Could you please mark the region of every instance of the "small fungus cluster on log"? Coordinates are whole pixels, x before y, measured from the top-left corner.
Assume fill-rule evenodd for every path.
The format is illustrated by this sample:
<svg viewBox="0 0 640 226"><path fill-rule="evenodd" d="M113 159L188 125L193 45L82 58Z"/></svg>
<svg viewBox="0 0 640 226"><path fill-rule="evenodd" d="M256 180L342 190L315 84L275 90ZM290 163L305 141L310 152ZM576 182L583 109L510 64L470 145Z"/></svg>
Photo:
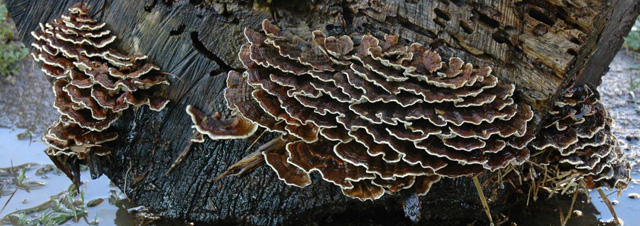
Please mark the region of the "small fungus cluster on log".
<svg viewBox="0 0 640 226"><path fill-rule="evenodd" d="M537 138L530 145L536 154L532 161L547 168L545 174L549 174L546 184L541 184L543 188L547 189L553 192L573 192L581 186L583 180L585 188L592 189L603 187L621 189L625 189L629 183L631 170L629 161L624 158L624 154L619 145L619 141L611 132L612 119L608 116L607 112L600 100L600 96L596 89L584 85L571 87L556 101L548 117L542 124L542 130L537 134Z"/></svg>
<svg viewBox="0 0 640 226"><path fill-rule="evenodd" d="M35 39L31 55L36 62L42 62L42 71L54 80L53 87L55 98L54 106L61 115L58 122L49 128L43 139L50 147L44 151L60 169L77 185L79 184L79 164L92 164L92 160L98 156L106 156L111 152L101 144L117 139L119 134L109 131L110 126L131 106L138 107L146 105L152 110L159 111L165 107L169 100L153 96L157 86L169 84L160 71L158 66L143 62L147 57L143 55L125 55L107 47L117 38L109 30L105 29L105 24L92 19L86 6L81 2L69 8L69 15L64 15L50 23L39 24L40 29L30 33ZM92 178L100 175L100 169L92 169Z"/></svg>
<svg viewBox="0 0 640 226"><path fill-rule="evenodd" d="M264 19L262 26L265 35L247 28L244 33L249 43L241 47L239 57L247 71L241 74L232 70L228 75L225 96L229 108L238 115L231 119L206 118L203 113L190 106L186 110L192 116L197 132L208 135L212 139L236 139L249 137L259 126L283 135L262 151L265 161L287 185L303 187L311 183L309 172L318 171L323 179L340 187L346 196L363 200L377 199L386 193L394 193L404 189L410 189L421 195L427 194L431 185L442 178L471 177L487 170L494 171L512 164L518 165L529 158L529 151L525 148L534 138L531 123L533 112L527 104L514 102L515 85L503 83L491 73L491 67L476 67L455 57L444 63L439 54L418 43L407 46L398 44L398 36L386 35L382 41L368 34L354 40L350 36L326 37L321 31L314 31L310 42L298 36L288 37L276 26Z"/></svg>

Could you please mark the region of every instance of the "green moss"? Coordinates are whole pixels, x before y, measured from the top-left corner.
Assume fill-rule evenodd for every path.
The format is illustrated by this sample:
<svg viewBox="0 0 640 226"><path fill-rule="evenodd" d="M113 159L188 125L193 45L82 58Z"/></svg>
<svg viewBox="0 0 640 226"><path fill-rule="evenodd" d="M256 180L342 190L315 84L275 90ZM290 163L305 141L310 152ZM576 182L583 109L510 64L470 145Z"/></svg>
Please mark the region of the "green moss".
<svg viewBox="0 0 640 226"><path fill-rule="evenodd" d="M7 6L0 2L0 77L16 74L19 69L21 60L28 54L28 49L24 47L23 43L16 42L12 42L13 36L13 32L9 25L8 18L8 12L6 7Z"/></svg>
<svg viewBox="0 0 640 226"><path fill-rule="evenodd" d="M629 51L640 51L640 16L636 21L632 29L629 34L625 37L624 48L628 50Z"/></svg>
<svg viewBox="0 0 640 226"><path fill-rule="evenodd" d="M638 57L640 50L640 17L638 17L632 29L628 35L624 39L625 41L623 46L633 58L637 61L639 57ZM629 74L630 78L630 90L633 91L639 87L640 87L640 76L637 74L640 69L640 65L635 65L629 69L631 69Z"/></svg>

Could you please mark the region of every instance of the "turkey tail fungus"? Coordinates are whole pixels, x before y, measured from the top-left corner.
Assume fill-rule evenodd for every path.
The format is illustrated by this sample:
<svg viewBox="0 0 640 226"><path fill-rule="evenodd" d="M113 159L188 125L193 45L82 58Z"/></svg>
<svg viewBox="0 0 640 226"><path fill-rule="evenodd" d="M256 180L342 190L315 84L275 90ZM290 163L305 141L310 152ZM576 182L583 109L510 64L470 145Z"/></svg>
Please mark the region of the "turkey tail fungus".
<svg viewBox="0 0 640 226"><path fill-rule="evenodd" d="M529 150L525 147L534 138L531 127L533 112L527 104L516 102L513 97L515 85L504 83L492 74L490 67L476 67L455 57L443 61L439 54L418 43L407 46L398 44L398 36L386 35L382 41L369 34L354 38L347 36L327 37L320 31L313 32L311 41L297 36L289 38L276 26L265 19L262 24L264 35L248 28L243 32L248 43L241 47L238 56L247 70L241 73L232 70L228 73L225 97L228 107L235 115L233 119L208 118L192 107L187 107L197 132L208 135L212 139L236 139L249 137L256 131L254 125L290 138L280 140L281 145L263 149L262 153L266 163L288 185L302 187L310 185L310 172L318 172L322 179L339 187L346 196L364 201L405 190L421 195L427 194L432 185L442 178L473 177L487 170L494 171L512 165L519 165L529 158Z"/></svg>
<svg viewBox="0 0 640 226"><path fill-rule="evenodd" d="M107 47L117 38L106 27L105 23L100 23L90 17L87 7L82 3L78 3L69 8L69 14L61 16L50 23L40 24L39 29L31 33L35 40L31 54L36 62L42 62L41 70L54 80L53 87L55 98L54 106L61 115L59 121L49 128L43 139L49 147L45 152L51 159L75 184L79 188L79 164L88 164L93 179L102 175L102 157L109 156L110 150L103 144L117 139L119 134L109 131L110 126L131 106L136 108L145 105L154 111L161 111L169 101L154 95L158 86L169 84L160 71L158 66L141 62L148 57L141 55L125 55Z"/></svg>
<svg viewBox="0 0 640 226"><path fill-rule="evenodd" d="M522 1L386 1L63 1L4 0L17 29L15 36L39 50L33 54L51 80L62 80L56 89L62 125L53 125L46 138L55 162L74 178L81 163L101 169L128 197L160 217L204 224L243 224L256 225L359 224L365 219L383 224L408 224L402 213L418 223L447 225L490 224L485 214L490 211L495 223L524 219L515 208L529 197L544 196L537 189L559 194L611 185L624 172L625 159L597 148L617 143L596 131L602 124L580 131L569 124L600 123L598 114L589 116L576 107L573 120L554 106L556 101L571 104L569 91L583 84L598 85L640 12L639 0ZM147 106L133 112L131 103L155 105L151 93L157 91L173 101L156 115ZM158 64L178 77L168 79L172 85L141 86L139 82L157 81L158 67L144 62ZM76 2L85 2L95 20L86 15L77 21L82 9L66 10ZM578 138L537 135L541 133L571 133ZM486 199L481 204L475 185L481 187ZM113 47L128 54L147 53L152 61L141 55L118 54ZM611 168L598 165L610 161L615 175L609 179ZM89 132L76 137L64 130ZM38 30L38 42L28 33ZM623 177L613 187L625 187ZM545 119L560 118L558 126ZM248 177L224 177L249 173Z"/></svg>
<svg viewBox="0 0 640 226"><path fill-rule="evenodd" d="M506 170L505 176L511 184L522 184L522 177L527 181L531 181L529 194L536 201L539 188L546 190L552 195L557 194L574 194L573 203L576 199L576 195L580 192L588 193L588 189L597 189L609 207L615 221L619 224L614 209L600 188L616 189L620 191L626 189L631 179L631 165L626 155L621 149L618 138L611 132L612 121L600 100L600 96L597 90L589 85L572 85L558 98L549 112L549 116L540 124L541 128L536 137L529 145L529 149L533 151L532 157L519 168L511 168ZM561 220L564 226L571 215L569 214Z"/></svg>
<svg viewBox="0 0 640 226"><path fill-rule="evenodd" d="M554 193L574 193L583 181L586 188L591 189L602 188L625 189L629 183L631 170L630 164L624 157L624 152L620 149L619 141L611 131L612 121L600 100L600 96L596 89L587 85L571 87L557 100L549 116L542 124L542 130L538 133L537 137L530 145L536 153L532 161L553 171L551 175L565 175L565 177L548 180L542 187Z"/></svg>

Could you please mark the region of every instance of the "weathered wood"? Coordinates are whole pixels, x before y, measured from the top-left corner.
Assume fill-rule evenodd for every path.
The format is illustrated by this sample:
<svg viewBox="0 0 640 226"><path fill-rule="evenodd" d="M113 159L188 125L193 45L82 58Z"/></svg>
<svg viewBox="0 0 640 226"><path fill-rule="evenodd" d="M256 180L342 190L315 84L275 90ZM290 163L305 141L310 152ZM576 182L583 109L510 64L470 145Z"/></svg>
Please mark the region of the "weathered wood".
<svg viewBox="0 0 640 226"><path fill-rule="evenodd" d="M229 114L225 107L221 93L228 70L243 70L236 56L239 48L245 41L241 34L244 27L258 29L262 19L270 19L286 30L304 37L310 36L311 31L319 29L330 35L347 34L355 36L368 32L380 37L385 33L396 33L406 42L420 42L436 49L445 57L457 56L475 65L491 66L500 78L517 86L518 98L534 106L539 121L555 96L574 76L592 82L599 78L621 44L621 39L630 29L629 23L638 15L638 2L631 0L590 0L566 2L554 0L506 0L486 1L454 0L430 1L374 0L358 2L333 0L319 1L226 1L171 0L123 1L100 0L88 2L96 19L103 21L118 37L118 48L129 53L143 53L170 74L171 85L162 93L172 101L164 111L155 114L144 107L120 119L116 126L121 135L119 140L113 143L112 163L105 170L107 176L137 203L146 206L161 216L199 222L216 222L262 224L326 222L326 216L356 210L368 213L390 212L393 216L401 215L402 199L401 195L387 196L375 202L362 202L345 198L337 188L316 178L311 186L301 189L286 186L266 167L259 168L247 177L212 180L229 166L251 152L248 141L207 141L202 144L189 144L192 123L184 110L187 105L194 105L208 113L219 111L225 116ZM486 218L470 178L439 182L426 197L421 197L423 218L462 223ZM28 33L35 29L38 23L49 21L63 13L76 1L7 0L11 15L17 23L21 38L28 44L33 40ZM503 202L511 191L499 190L490 205L497 209L511 205ZM172 164L186 147L192 149L181 164L165 176ZM272 136L268 135L259 141L268 141ZM494 194L488 188L485 194Z"/></svg>
<svg viewBox="0 0 640 226"><path fill-rule="evenodd" d="M640 3L636 0L622 0L611 4L610 11L607 15L606 20L601 26L597 35L593 35L592 40L588 41L590 50L582 51L583 55L576 61L583 63L574 67L576 71L576 81L582 84L587 84L600 85L602 76L608 71L610 63L616 55L616 50L620 49L624 41L623 37L625 37L635 22L640 9Z"/></svg>

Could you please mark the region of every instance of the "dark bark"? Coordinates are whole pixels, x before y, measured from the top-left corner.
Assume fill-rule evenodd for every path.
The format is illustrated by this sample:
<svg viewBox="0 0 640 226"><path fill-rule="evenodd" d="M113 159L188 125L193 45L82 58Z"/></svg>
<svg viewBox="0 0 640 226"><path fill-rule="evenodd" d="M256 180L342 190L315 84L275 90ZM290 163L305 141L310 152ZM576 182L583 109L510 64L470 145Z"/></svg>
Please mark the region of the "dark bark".
<svg viewBox="0 0 640 226"><path fill-rule="evenodd" d="M301 189L285 186L269 168L261 167L246 177L235 177L214 181L229 166L251 152L248 141L207 141L202 144L189 145L192 124L184 109L189 104L211 114L218 111L227 116L221 92L225 85L226 71L243 69L235 54L245 41L241 34L244 28L258 29L262 19L276 20L279 26L301 36L309 36L312 30L319 29L330 35L347 34L355 36L368 32L380 37L383 33L397 33L406 43L419 42L430 45L445 57L457 56L476 65L490 65L500 78L517 85L519 98L535 107L538 121L546 115L546 110L556 94L576 76L590 82L602 75L638 13L638 2L630 0L585 0L585 7L564 6L552 0L486 3L472 3L468 1L405 1L397 0L361 5L348 1L329 0L312 3L308 1L227 1L197 1L175 0L119 1L88 1L95 18L106 23L118 38L117 48L125 52L148 54L151 60L170 74L171 85L162 93L171 100L167 108L158 114L143 107L134 112L129 110L116 126L121 138L112 145L112 161L105 170L107 176L138 204L146 206L161 216L199 222L244 223L267 225L285 223L332 222L326 216L352 211L354 218L408 221L402 217L402 195L388 195L375 202L362 202L344 197L338 188L317 178L311 186ZM423 218L455 223L466 223L486 219L471 179L445 179L436 185L427 196L421 197ZM17 23L20 38L28 44L33 40L29 34L39 23L55 19L76 1L7 0L11 15ZM512 192L508 189L498 189L497 197L490 203L496 211L509 206ZM171 173L167 172L180 153L190 147L190 153ZM266 135L259 142L268 141L273 135ZM487 187L485 193L491 195L493 190Z"/></svg>

